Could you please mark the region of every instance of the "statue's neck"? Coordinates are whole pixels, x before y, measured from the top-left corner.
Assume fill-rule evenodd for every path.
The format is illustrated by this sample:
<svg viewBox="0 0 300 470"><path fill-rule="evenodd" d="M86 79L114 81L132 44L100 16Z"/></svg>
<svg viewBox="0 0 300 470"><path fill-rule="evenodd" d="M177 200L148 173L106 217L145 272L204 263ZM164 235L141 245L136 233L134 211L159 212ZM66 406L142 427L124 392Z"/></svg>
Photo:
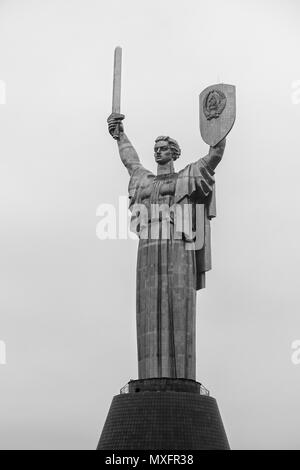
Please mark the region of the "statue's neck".
<svg viewBox="0 0 300 470"><path fill-rule="evenodd" d="M157 169L157 175L161 175L173 173L175 172L173 160L170 161L164 164L159 164L158 162Z"/></svg>

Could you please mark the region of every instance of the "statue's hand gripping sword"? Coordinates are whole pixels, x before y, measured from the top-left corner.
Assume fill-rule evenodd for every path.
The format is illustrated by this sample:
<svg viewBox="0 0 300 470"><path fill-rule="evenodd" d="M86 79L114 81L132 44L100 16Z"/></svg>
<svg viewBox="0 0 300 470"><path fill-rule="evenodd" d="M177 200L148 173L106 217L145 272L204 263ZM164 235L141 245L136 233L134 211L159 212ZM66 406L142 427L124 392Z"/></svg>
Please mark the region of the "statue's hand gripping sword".
<svg viewBox="0 0 300 470"><path fill-rule="evenodd" d="M121 81L122 59L122 47L116 47L114 53L114 66L113 85L112 108L112 113L120 114L121 96ZM118 139L120 134L120 123L118 123L113 134L113 139Z"/></svg>

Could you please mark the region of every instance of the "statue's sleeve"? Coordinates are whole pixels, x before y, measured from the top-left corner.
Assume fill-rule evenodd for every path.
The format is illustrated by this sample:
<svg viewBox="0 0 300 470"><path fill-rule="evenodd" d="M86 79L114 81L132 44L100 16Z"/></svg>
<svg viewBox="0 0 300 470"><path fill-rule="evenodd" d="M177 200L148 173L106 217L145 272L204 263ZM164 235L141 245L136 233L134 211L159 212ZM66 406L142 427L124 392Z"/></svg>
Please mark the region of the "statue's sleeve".
<svg viewBox="0 0 300 470"><path fill-rule="evenodd" d="M210 228L210 219L216 216L215 188L214 171L208 163L205 156L197 161L190 164L181 171L178 174L175 196L175 202L182 205L186 204L189 212L188 218L192 221L192 236L187 236L184 232L187 247L192 240L195 245L192 245L196 255L196 286L197 290L205 287L205 272L211 269L211 251ZM188 222L186 227L191 228Z"/></svg>
<svg viewBox="0 0 300 470"><path fill-rule="evenodd" d="M131 208L134 203L139 202L139 193L143 186L147 184L148 177L153 175L150 171L144 168L142 164L139 165L133 170L130 177L128 188L129 202L129 208Z"/></svg>
<svg viewBox="0 0 300 470"><path fill-rule="evenodd" d="M130 176L139 168L143 166L140 161L137 153L135 149L125 133L121 133L119 138L117 142L119 150L120 157L122 162L128 171Z"/></svg>
<svg viewBox="0 0 300 470"><path fill-rule="evenodd" d="M154 178L154 174L147 170L141 165L136 167L131 175L128 188L129 198L129 209L131 212L130 228L131 232L136 233L139 237L143 226L148 226L148 216L149 214L146 205L142 202L141 197L141 193L144 187L149 185L150 180Z"/></svg>
<svg viewBox="0 0 300 470"><path fill-rule="evenodd" d="M131 209L133 204L138 201L138 195L141 188L145 182L148 175L153 175L150 171L146 170L139 160L138 154L125 133L122 133L117 141L119 150L120 157L122 162L128 171L130 178L128 189L129 195L129 208Z"/></svg>
<svg viewBox="0 0 300 470"><path fill-rule="evenodd" d="M215 199L215 193L214 188L215 182L214 175L215 171L211 169L206 160L206 156L191 164L190 164L178 173L178 176L176 190L176 202L180 202L183 198L187 197L196 201L207 205L208 209L208 217L210 218L216 216Z"/></svg>

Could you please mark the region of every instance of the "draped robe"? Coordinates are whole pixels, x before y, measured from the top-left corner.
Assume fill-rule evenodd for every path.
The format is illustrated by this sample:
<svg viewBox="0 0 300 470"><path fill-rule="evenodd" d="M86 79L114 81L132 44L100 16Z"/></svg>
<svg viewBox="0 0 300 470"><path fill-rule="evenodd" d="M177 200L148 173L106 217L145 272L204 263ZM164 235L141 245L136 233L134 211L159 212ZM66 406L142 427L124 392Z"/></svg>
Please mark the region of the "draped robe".
<svg viewBox="0 0 300 470"><path fill-rule="evenodd" d="M131 174L129 185L129 207L132 213L131 228L139 237L139 241L136 277L136 305L139 378L164 377L196 379L196 291L205 287L205 274L211 267L210 221L216 214L214 184L214 172L203 157L177 173L156 176L145 168L138 162ZM179 206L182 210L156 212L151 210L154 205L172 207ZM167 237L162 234L167 222L169 231Z"/></svg>

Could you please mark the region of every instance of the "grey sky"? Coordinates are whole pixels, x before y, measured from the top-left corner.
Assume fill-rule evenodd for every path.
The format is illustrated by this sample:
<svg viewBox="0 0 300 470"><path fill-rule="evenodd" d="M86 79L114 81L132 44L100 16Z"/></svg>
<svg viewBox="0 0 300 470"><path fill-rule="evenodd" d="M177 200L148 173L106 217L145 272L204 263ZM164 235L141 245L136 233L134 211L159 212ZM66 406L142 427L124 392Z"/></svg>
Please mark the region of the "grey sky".
<svg viewBox="0 0 300 470"><path fill-rule="evenodd" d="M198 95L204 87L220 81L237 85L237 120L228 140L224 158L216 173L218 217L212 223L213 269L207 276L207 289L198 293L197 344L197 377L217 399L232 448L300 448L300 367L291 363L291 342L300 338L299 291L299 169L299 130L300 108L291 85L299 79L300 9L299 1L237 1L149 1L43 0L0 0L0 79L6 82L6 105L0 105L1 198L0 339L7 344L7 365L0 365L0 448L53 449L95 449L112 397L131 378L137 378L135 323L135 269L137 242L132 240L99 240L96 236L96 208L102 203L117 204L119 196L127 194L128 174L120 162L116 145L106 131L106 119L111 110L113 50L117 44L123 47L122 111L126 114L126 132L134 144L145 167L154 171L153 145L156 135L169 135L179 141L183 153L176 163L177 170L208 152L199 132Z"/></svg>

